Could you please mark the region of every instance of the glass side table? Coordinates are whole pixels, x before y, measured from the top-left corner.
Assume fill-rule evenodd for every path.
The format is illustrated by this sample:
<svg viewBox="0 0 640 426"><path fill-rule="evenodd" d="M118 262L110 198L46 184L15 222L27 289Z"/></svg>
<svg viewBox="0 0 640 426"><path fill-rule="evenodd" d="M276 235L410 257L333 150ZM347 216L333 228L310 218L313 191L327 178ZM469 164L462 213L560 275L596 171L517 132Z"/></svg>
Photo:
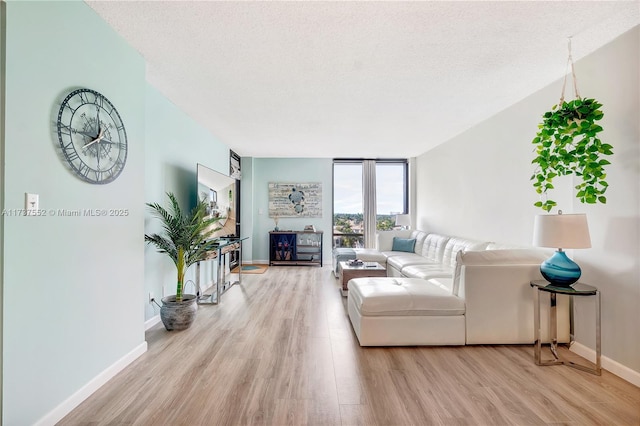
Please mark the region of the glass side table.
<svg viewBox="0 0 640 426"><path fill-rule="evenodd" d="M600 321L601 313L601 308L600 293L597 288L589 285L578 282L573 284L569 287L563 287L555 286L544 280L537 280L529 282L534 292L534 333L535 341L534 354L536 365L544 366L564 364L596 375L601 375L601 325ZM557 327L556 298L558 294L567 295L572 297L579 296L596 296L595 314L596 318L596 357L595 368L592 368L561 359L557 352ZM542 360L541 349L540 310L540 298L539 296L542 291L550 293L550 308L549 312L550 318L549 323L550 349L554 359Z"/></svg>

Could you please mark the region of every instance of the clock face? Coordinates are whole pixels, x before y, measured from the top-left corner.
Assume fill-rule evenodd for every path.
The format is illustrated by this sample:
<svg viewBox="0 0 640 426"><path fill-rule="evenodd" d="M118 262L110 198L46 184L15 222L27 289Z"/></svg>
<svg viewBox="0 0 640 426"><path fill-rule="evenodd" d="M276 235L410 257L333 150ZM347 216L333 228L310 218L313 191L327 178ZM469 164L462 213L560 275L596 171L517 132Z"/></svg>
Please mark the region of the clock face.
<svg viewBox="0 0 640 426"><path fill-rule="evenodd" d="M58 138L64 157L75 174L84 181L94 184L104 184L114 181L121 173L126 163L128 146L125 128L120 116L116 109L108 99L98 92L88 89L79 89L70 93L61 104L57 120L57 130Z"/></svg>

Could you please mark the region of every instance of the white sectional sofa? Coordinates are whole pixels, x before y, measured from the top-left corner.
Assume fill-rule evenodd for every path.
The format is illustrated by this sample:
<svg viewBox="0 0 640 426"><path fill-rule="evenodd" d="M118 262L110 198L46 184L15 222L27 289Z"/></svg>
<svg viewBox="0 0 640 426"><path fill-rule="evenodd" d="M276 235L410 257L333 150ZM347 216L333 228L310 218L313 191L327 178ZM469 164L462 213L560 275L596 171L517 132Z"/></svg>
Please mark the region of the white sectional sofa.
<svg viewBox="0 0 640 426"><path fill-rule="evenodd" d="M536 249L509 248L490 242L484 242L420 231L388 231L378 233L376 250L354 249L358 258L368 261L377 261L387 266L387 278L357 278L348 283L348 313L361 346L457 345L474 344L534 344L533 291L529 284L531 280L542 279L539 270L540 263L549 256L548 252ZM569 299L559 297L557 303L558 342L569 342ZM541 328L543 341L548 341L548 302L542 301ZM394 250L394 238L402 238L395 247L407 250L414 239L413 251Z"/></svg>

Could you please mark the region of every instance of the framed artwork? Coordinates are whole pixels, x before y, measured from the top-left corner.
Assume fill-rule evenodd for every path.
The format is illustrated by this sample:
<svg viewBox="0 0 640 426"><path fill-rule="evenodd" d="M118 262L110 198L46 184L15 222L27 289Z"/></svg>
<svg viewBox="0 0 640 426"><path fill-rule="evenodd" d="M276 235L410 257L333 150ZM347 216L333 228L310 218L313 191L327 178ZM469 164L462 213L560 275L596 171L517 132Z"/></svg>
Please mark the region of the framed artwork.
<svg viewBox="0 0 640 426"><path fill-rule="evenodd" d="M318 182L312 182L310 183L269 183L269 218L293 217L318 218L322 217L322 183Z"/></svg>

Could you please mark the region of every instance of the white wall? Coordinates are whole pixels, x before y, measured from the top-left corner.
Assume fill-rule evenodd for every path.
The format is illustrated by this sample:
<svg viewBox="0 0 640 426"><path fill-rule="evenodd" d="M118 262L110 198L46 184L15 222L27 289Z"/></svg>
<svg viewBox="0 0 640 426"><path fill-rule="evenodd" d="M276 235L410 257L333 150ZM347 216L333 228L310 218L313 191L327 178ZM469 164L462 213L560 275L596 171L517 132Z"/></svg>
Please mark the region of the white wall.
<svg viewBox="0 0 640 426"><path fill-rule="evenodd" d="M583 205L573 198L574 182L570 179L559 181L552 197L564 212L585 212L588 216L593 248L577 251L572 255L583 268L582 281L598 286L602 293L602 351L607 360L606 368L627 368L640 373L640 336L637 330L640 319L640 250L639 246L640 192L639 69L639 31L637 27L575 64L581 96L597 98L603 105L604 114L602 140L613 145L615 154L611 159L612 165L607 167L607 179L611 186L607 193L608 203L604 205ZM417 158L417 228L491 241L530 245L532 239L533 217L544 212L532 206L538 199L529 179L533 171L531 163L533 156L531 141L535 135L543 113L559 101L561 79L442 145ZM581 345L595 349L593 307L585 300L576 302L576 339Z"/></svg>
<svg viewBox="0 0 640 426"><path fill-rule="evenodd" d="M24 209L24 193L29 192L40 194L40 209L48 212L60 209L127 209L127 217L61 217L50 213L43 217L4 215L3 330L3 423L7 425L30 425L42 420L54 423L60 406L76 397L78 391L110 367L145 350L142 301L144 276L143 233L145 98L145 68L143 59L83 2L8 2L6 6L6 72L3 76L6 92L3 195L6 209ZM59 153L55 122L61 99L76 87L88 87L101 92L117 107L127 130L129 150L126 166L116 181L106 185L91 185L80 180L69 171Z"/></svg>

